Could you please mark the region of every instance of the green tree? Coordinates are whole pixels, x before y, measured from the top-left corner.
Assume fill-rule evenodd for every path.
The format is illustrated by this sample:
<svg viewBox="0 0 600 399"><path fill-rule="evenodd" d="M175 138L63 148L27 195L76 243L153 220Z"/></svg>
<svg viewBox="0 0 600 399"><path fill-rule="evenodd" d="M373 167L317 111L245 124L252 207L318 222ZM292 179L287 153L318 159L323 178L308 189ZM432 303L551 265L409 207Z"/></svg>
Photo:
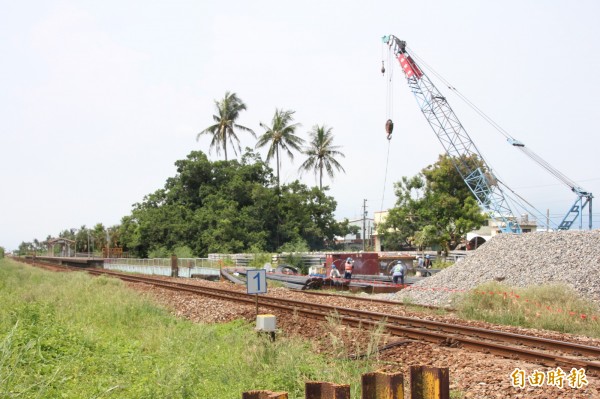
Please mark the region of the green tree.
<svg viewBox="0 0 600 399"><path fill-rule="evenodd" d="M101 251L102 247L106 247L107 241L106 235L107 237L105 226L101 223L97 223L93 228L90 233L90 237L92 241L91 244L96 252Z"/></svg>
<svg viewBox="0 0 600 399"><path fill-rule="evenodd" d="M155 252L163 248L171 252L182 246L188 246L194 255L203 256L215 252L241 252L253 247L267 250L270 246L269 233L278 222L269 217L276 213L276 195L271 187L273 182L272 171L257 154L247 151L240 160L210 162L204 153L194 150L186 159L176 161L177 175L168 179L164 188L146 196L142 202L135 204L131 215L122 219L121 230L121 239L128 251L144 257L151 251Z"/></svg>
<svg viewBox="0 0 600 399"><path fill-rule="evenodd" d="M304 140L295 134L296 128L300 126L298 123L292 123L294 111L276 109L275 113L272 119L270 127L262 123L259 124L266 130L259 138L255 148L260 148L269 145L266 159L268 163L275 155L276 161L276 166L277 186L280 187L280 149L287 152L288 156L293 160L293 154L291 150L301 151L301 146Z"/></svg>
<svg viewBox="0 0 600 399"><path fill-rule="evenodd" d="M345 173L343 168L336 158L345 157L339 150L339 146L333 146L333 139L332 128L328 128L325 124L321 126L315 125L309 133L310 137L309 145L302 152L308 157L300 167L299 171L308 171L313 170L315 175L319 174L319 188L322 189L323 170L325 170L331 179L334 175L334 169Z"/></svg>
<svg viewBox="0 0 600 399"><path fill-rule="evenodd" d="M311 250L320 250L333 247L335 236L342 236L348 234L349 230L348 223L338 223L333 216L338 203L332 197L326 196L324 192L316 187L310 188L296 180L290 184L282 186L278 206L279 219L278 230L282 244L300 239L306 242Z"/></svg>
<svg viewBox="0 0 600 399"><path fill-rule="evenodd" d="M164 188L146 196L142 202L134 205L131 215L123 218L120 227L120 239L125 251L142 257L167 251L171 253L179 247L187 246L195 256L205 257L208 253L275 252L282 244L303 239L311 249L321 249L332 245L335 236L345 234L346 224L337 222L333 219L337 202L316 187L310 189L297 181L278 189L274 184L273 171L257 154L248 149L240 160L210 162L204 153L196 151L189 154L186 159L177 161L177 174L167 180Z"/></svg>
<svg viewBox="0 0 600 399"><path fill-rule="evenodd" d="M21 242L18 248L18 254L21 256L27 255L30 253L34 252L35 250L33 245L32 242Z"/></svg>
<svg viewBox="0 0 600 399"><path fill-rule="evenodd" d="M393 249L394 245L416 245L422 247L428 245L437 245L445 252L456 247L467 232L480 227L486 221L486 216L481 210L472 194L457 171L450 157L446 155L442 155L435 164L423 169L420 174L411 178L403 177L402 181L395 184L397 199L395 207L391 209L385 222L378 227L378 233L382 235L385 249ZM483 167L482 162L474 156L459 160L463 163L468 163L471 168Z"/></svg>
<svg viewBox="0 0 600 399"><path fill-rule="evenodd" d="M380 235L383 247L387 250L400 250L404 248L411 247L415 244L413 239L415 232L419 230L422 224L422 221L419 214L425 183L423 176L419 174L410 178L406 177L402 177L401 181L395 183L395 193L397 198L395 206L389 210L386 220L377 226L378 234Z"/></svg>
<svg viewBox="0 0 600 399"><path fill-rule="evenodd" d="M0 259L4 258L5 254L5 250L4 248L0 246Z"/></svg>
<svg viewBox="0 0 600 399"><path fill-rule="evenodd" d="M83 224L76 232L74 238L76 251L80 253L91 253L91 247L92 241L89 229Z"/></svg>
<svg viewBox="0 0 600 399"><path fill-rule="evenodd" d="M215 148L218 155L223 147L226 162L228 160L227 153L227 142L229 141L237 155L235 144L241 150L236 132L236 129L250 133L254 138L256 136L253 130L244 126L240 125L236 123L241 111L246 110L246 104L234 93L227 91L223 99L219 101L215 100L215 105L217 110L217 114L212 116L215 123L197 134L197 141L203 135L209 134L213 136L210 144L210 148Z"/></svg>

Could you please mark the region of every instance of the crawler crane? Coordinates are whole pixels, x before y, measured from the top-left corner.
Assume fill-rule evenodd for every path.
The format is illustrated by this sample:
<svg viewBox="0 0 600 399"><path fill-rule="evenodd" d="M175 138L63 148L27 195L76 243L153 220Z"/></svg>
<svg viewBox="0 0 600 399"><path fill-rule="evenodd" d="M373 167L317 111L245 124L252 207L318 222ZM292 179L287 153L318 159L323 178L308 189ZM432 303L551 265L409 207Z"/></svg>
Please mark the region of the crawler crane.
<svg viewBox="0 0 600 399"><path fill-rule="evenodd" d="M483 209L497 222L499 229L503 232L522 233L521 227L511 208L510 203L520 203L524 200L502 183L495 175L456 116L446 99L439 91L425 73L416 63L407 50L406 43L393 35L383 36L383 42L387 45L399 62L410 88L414 95L423 114L449 156L455 167ZM520 141L516 140L502 130L510 144L518 148L566 185L577 195L577 199L558 227L559 230L568 230L578 218L581 220L584 208L588 206L589 218L589 228L592 229L592 193L584 190L527 148ZM467 161L474 158L479 159L481 164L475 166ZM531 213L541 215L539 211L532 212L530 206L525 208ZM389 120L386 126L389 140L391 132L388 128ZM381 72L386 72L383 66Z"/></svg>

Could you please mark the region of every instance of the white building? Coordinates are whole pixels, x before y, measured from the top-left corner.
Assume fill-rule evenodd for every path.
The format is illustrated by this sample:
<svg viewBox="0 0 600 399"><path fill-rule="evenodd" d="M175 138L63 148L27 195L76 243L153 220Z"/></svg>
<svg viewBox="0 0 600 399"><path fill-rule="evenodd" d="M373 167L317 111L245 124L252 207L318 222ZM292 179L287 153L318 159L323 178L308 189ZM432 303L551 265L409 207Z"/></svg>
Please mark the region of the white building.
<svg viewBox="0 0 600 399"><path fill-rule="evenodd" d="M364 235L366 238L366 242L364 242L365 249L372 248L373 242L372 237L374 228L373 227L373 219L369 218L365 218L363 224L363 219L359 219L349 220L349 225L358 227L359 230L357 234L349 234L343 237L337 236L335 238L336 244L344 246L344 250L355 251L363 250L363 225L365 230Z"/></svg>
<svg viewBox="0 0 600 399"><path fill-rule="evenodd" d="M492 219L488 219L483 226L476 230L472 231L466 234L467 245L467 249L474 249L487 241L497 234L501 233L501 232L496 221ZM382 250L380 238L377 231L377 226L385 221L389 212L387 211L374 212L374 225L371 238L372 238L374 245L374 251L380 252ZM537 231L537 224L535 220L530 220L528 215L526 214L520 217L518 221L523 233L533 232Z"/></svg>

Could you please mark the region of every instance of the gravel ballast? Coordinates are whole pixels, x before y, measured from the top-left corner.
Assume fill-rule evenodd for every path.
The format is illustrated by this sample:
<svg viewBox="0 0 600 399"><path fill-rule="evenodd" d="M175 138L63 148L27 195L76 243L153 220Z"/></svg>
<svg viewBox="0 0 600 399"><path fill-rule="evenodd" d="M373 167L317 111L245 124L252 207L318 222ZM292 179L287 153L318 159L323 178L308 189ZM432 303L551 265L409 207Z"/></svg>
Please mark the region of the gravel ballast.
<svg viewBox="0 0 600 399"><path fill-rule="evenodd" d="M540 232L521 234L500 234L495 236L476 250L468 253L466 257L452 266L416 283L412 286L392 295L391 300L407 300L419 304L451 307L453 303L453 296L458 293L473 289L486 282L497 281L512 287L523 287L562 283L572 288L583 297L600 304L600 229L590 231L572 231Z"/></svg>

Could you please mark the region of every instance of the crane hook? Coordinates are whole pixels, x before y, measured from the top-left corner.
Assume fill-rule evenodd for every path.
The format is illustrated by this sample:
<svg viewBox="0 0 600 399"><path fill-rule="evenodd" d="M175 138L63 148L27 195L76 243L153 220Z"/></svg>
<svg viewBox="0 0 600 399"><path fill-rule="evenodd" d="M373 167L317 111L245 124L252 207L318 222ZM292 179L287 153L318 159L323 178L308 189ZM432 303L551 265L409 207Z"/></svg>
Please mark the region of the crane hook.
<svg viewBox="0 0 600 399"><path fill-rule="evenodd" d="M384 61L382 60L381 72L383 76L385 74L385 70Z"/></svg>
<svg viewBox="0 0 600 399"><path fill-rule="evenodd" d="M390 119L389 119L386 121L385 128L387 135L387 139L391 141L393 129L394 125L392 120Z"/></svg>

